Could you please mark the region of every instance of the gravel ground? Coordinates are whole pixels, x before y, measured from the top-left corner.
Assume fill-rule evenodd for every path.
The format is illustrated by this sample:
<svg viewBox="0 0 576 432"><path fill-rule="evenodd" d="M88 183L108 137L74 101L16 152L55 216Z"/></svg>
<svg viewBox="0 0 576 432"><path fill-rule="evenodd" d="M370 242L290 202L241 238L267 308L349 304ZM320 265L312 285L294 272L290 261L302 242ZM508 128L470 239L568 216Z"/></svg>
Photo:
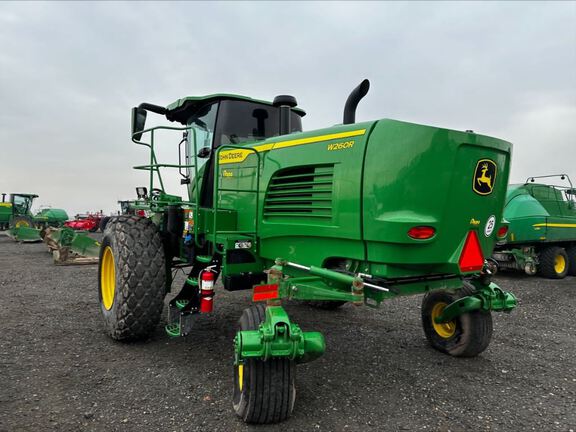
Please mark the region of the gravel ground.
<svg viewBox="0 0 576 432"><path fill-rule="evenodd" d="M500 285L518 295L521 305L511 314L494 314L495 331L492 344L479 358L457 359L436 352L427 346L419 320L420 297L403 298L388 302L379 310L346 306L335 312L313 310L304 305L290 304L287 308L294 319L306 330L321 330L327 339L327 353L319 360L298 367L297 399L293 417L280 425L255 427L243 424L234 414L231 405L232 376L231 371L232 339L236 322L242 310L250 304L249 292L229 293L221 289L217 295L214 316L202 318L188 338L169 339L160 327L146 343L120 344L105 336L97 299L97 266L55 267L42 244L17 244L0 234L0 431L231 431L260 430L271 431L398 431L405 430L450 431L488 430L501 431L576 431L576 315L573 307L576 296L576 278L554 281L509 274L498 278Z"/></svg>

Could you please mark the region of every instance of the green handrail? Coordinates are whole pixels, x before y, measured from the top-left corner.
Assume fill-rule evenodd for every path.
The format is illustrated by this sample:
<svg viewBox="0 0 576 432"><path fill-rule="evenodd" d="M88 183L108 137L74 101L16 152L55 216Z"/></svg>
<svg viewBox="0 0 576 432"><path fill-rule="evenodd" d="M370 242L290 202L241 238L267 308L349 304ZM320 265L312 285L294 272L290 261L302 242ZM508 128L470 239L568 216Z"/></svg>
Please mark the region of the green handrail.
<svg viewBox="0 0 576 432"><path fill-rule="evenodd" d="M248 147L233 145L222 145L216 150L215 157L215 179L213 193L213 251L223 253L217 248L216 241L217 235L222 233L227 234L240 233L252 235L256 235L258 228L258 198L260 191L260 181L261 157L257 150ZM200 247L198 227L200 204L200 190L198 178L197 147L196 130L192 127L155 126L141 131L132 135L132 141L138 145L142 145L150 149L150 163L146 165L140 165L132 167L138 170L150 171L149 184L150 191L154 190L154 173L157 174L161 190L165 192L163 181L160 168L194 168L194 177L196 184L194 188L194 202L186 201L182 201L182 205L187 205L193 207L194 229L194 241L196 246ZM218 203L218 197L220 191L232 191L256 193L255 207L254 230L253 232L248 231L244 232L234 231L218 231L217 226L217 217L219 208ZM257 155L256 180L256 189L220 189L220 152L225 149L229 150L231 149L246 150ZM155 152L155 132L159 130L188 131L189 134L193 134L193 152L194 164L159 164ZM143 135L150 133L150 143L135 139L135 134L139 134Z"/></svg>
<svg viewBox="0 0 576 432"><path fill-rule="evenodd" d="M182 201L182 204L192 207L194 221L194 241L196 246L201 247L198 240L198 223L199 218L200 190L198 179L197 147L196 130L192 127L155 126L151 128L145 129L139 133L143 135L150 132L150 143L135 139L136 133L132 135L132 141L137 144L145 146L150 149L150 163L147 165L141 165L133 167L134 169L150 171L149 187L151 192L154 188L154 173L157 174L161 190L165 192L163 181L159 168L176 168L180 169L187 168L194 168L194 180L196 184L194 188L194 202L186 201ZM159 130L186 131L193 136L193 155L189 156L194 158L194 164L158 164L154 148L155 138L154 132Z"/></svg>
<svg viewBox="0 0 576 432"><path fill-rule="evenodd" d="M154 131L161 130L190 131L192 127L155 126L151 128L145 129L140 132L134 133L131 138L134 143L138 145L142 145L150 149L150 165L145 165L133 167L135 169L150 170L149 187L150 192L154 188L154 174L156 171L160 185L161 190L165 191L162 177L159 168L161 167L180 168L184 168L184 166L177 165L171 166L168 164L158 164L154 149L155 139ZM140 134L143 136L148 133L150 133L150 143L135 139L135 135ZM196 150L196 140L194 140L194 146ZM196 159L196 152L194 152L194 156ZM148 167L150 168L143 168Z"/></svg>

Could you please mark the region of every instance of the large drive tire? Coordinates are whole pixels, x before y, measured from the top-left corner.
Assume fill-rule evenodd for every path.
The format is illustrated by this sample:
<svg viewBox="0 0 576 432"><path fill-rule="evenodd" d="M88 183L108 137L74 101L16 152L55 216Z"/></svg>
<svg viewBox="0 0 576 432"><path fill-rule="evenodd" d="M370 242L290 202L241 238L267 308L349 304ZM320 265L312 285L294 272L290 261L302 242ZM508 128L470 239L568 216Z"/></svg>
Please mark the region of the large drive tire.
<svg viewBox="0 0 576 432"><path fill-rule="evenodd" d="M265 424L281 422L289 417L293 409L296 394L295 387L295 362L287 359L274 359L265 361L249 359L244 361L244 365L234 365L234 381L233 406L236 414L249 423ZM239 321L239 330L256 330L265 318L265 306L261 304L256 304L244 310Z"/></svg>
<svg viewBox="0 0 576 432"><path fill-rule="evenodd" d="M470 286L466 285L456 293L451 293L447 291L432 291L426 294L423 299L421 313L423 329L428 341L433 348L444 353L459 357L473 357L484 351L490 343L493 330L492 316L490 312L479 310L466 313L445 324L436 324L433 319L440 315L445 307L460 298L472 294L475 290Z"/></svg>
<svg viewBox="0 0 576 432"><path fill-rule="evenodd" d="M568 275L575 276L576 276L576 245L567 248L566 251L568 258Z"/></svg>
<svg viewBox="0 0 576 432"><path fill-rule="evenodd" d="M111 218L110 216L104 216L100 221L99 225L99 229L102 233L106 230L105 229Z"/></svg>
<svg viewBox="0 0 576 432"><path fill-rule="evenodd" d="M24 215L11 216L9 224L10 228L17 228L21 227L34 228L35 226L33 219L31 217Z"/></svg>
<svg viewBox="0 0 576 432"><path fill-rule="evenodd" d="M552 279L562 279L567 275L569 268L569 261L567 253L562 247L552 246L542 250L539 254L539 268L540 274L544 277Z"/></svg>
<svg viewBox="0 0 576 432"><path fill-rule="evenodd" d="M122 216L111 220L105 232L100 251L99 270L99 300L107 332L114 340L131 341L146 338L158 324L163 307L163 300L166 293L166 264L162 240L156 226L149 219L132 216Z"/></svg>

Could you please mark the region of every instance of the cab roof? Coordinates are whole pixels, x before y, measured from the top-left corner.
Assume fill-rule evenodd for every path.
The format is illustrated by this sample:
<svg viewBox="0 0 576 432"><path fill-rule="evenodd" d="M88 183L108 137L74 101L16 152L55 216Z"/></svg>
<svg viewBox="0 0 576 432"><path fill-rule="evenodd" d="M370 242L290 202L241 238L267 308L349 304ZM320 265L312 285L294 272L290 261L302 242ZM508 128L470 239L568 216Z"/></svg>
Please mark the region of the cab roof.
<svg viewBox="0 0 576 432"><path fill-rule="evenodd" d="M39 196L35 194L25 193L11 193L12 196L21 196L35 198L39 197Z"/></svg>
<svg viewBox="0 0 576 432"><path fill-rule="evenodd" d="M221 93L202 96L189 96L177 100L166 107L167 112L166 117L170 120L185 123L190 115L192 113L199 107L209 102L214 102L224 100L232 100L245 101L263 104L269 106L273 106L272 102L252 98L245 96ZM306 115L306 112L300 108L296 107L291 110L302 117Z"/></svg>

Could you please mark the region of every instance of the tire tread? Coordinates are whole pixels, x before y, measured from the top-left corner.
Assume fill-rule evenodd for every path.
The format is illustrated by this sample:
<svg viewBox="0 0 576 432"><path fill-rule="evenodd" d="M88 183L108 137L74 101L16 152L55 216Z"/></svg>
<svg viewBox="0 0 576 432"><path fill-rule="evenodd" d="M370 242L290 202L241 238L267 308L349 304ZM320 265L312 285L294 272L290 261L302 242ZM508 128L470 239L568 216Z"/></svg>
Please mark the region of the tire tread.
<svg viewBox="0 0 576 432"><path fill-rule="evenodd" d="M134 216L120 216L110 220L105 230L104 242L109 243L112 247L116 264L116 282L115 303L118 302L116 307L111 310L116 313L106 319L110 336L115 340L130 341L146 338L154 330L158 323L163 309L163 302L166 291L166 269L165 256L162 241L156 226L150 219Z"/></svg>
<svg viewBox="0 0 576 432"><path fill-rule="evenodd" d="M293 405L289 400L293 392L295 369L293 362L287 359L272 359L265 361L250 359L245 361L244 374L248 374L248 383L249 388L247 404L239 404L236 413L248 423L267 424L280 422L288 418L292 411ZM256 330L265 318L265 306L261 304L256 304L245 310L240 318L239 323L241 330Z"/></svg>
<svg viewBox="0 0 576 432"><path fill-rule="evenodd" d="M564 278L570 269L569 263L569 259L567 253L563 248L556 246L551 246L542 250L539 254L539 271L541 275L547 278L552 279L560 279ZM566 260L567 267L563 273L557 273L555 269L555 259L558 254L563 255Z"/></svg>

